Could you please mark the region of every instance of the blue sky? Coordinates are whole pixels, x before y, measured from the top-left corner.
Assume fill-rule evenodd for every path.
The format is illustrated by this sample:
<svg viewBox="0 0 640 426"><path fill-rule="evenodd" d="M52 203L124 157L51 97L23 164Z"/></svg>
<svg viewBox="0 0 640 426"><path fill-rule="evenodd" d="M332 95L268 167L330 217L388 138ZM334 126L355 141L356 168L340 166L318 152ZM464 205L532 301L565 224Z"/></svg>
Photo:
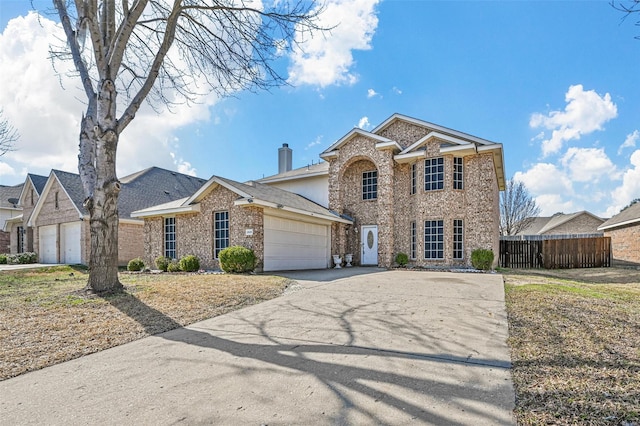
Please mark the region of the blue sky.
<svg viewBox="0 0 640 426"><path fill-rule="evenodd" d="M203 98L201 104L158 116L147 107L122 135L117 159L121 176L154 165L208 177L214 174L242 181L277 173L277 149L285 142L293 149L294 168L319 161L318 154L355 126L370 129L397 112L504 144L507 177L523 180L545 214L586 210L608 218L640 195L640 87L635 78L640 65L640 31L632 17L627 20L606 1L419 1L331 0L324 22L341 24L327 37L315 39L307 48L307 60L295 55L284 57L276 64L293 85L259 93L238 93L228 99ZM45 174L53 167L76 172L78 122L83 110L76 81L64 76L57 80L47 56L47 46L56 30L54 21L28 14L29 1L5 0L0 1L0 78L0 106L22 136L16 150L0 158L0 184L14 184L23 181L26 172ZM44 11L51 2L42 0L34 3Z"/></svg>

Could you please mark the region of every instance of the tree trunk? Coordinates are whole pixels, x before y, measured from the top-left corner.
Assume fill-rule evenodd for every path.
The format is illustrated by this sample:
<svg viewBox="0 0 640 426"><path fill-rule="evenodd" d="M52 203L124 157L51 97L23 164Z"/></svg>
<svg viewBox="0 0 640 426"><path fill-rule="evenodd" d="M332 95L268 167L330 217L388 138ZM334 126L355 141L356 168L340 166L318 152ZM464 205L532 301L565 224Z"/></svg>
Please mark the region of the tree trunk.
<svg viewBox="0 0 640 426"><path fill-rule="evenodd" d="M97 293L114 292L120 291L123 287L118 278L118 200L120 185L116 173L116 155L118 140L116 113L116 90L111 80L105 80L101 82L95 109L88 108L86 117L83 121L83 130L80 137L79 171L86 195L85 206L90 214L90 249L88 286Z"/></svg>

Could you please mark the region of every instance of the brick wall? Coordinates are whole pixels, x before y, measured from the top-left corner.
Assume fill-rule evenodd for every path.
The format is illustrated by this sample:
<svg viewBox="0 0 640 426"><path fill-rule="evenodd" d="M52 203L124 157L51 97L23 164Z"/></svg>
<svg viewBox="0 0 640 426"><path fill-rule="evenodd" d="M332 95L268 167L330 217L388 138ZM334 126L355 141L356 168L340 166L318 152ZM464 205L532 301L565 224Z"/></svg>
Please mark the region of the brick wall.
<svg viewBox="0 0 640 426"><path fill-rule="evenodd" d="M640 224L636 224L605 231L604 235L610 237L611 237L612 257L615 260L640 264Z"/></svg>
<svg viewBox="0 0 640 426"><path fill-rule="evenodd" d="M552 229L544 233L547 235L576 234L591 233L598 233L597 228L604 223L604 220L596 218L588 214L584 213L571 220L566 222L559 226Z"/></svg>
<svg viewBox="0 0 640 426"><path fill-rule="evenodd" d="M26 226L39 197L30 180L27 180L23 191L22 205L21 203L23 219L22 226L26 230L24 237L24 251L28 252L31 251L38 251L37 246L34 246L34 242L33 229ZM10 237L10 253L17 253L18 244L17 235L17 226L20 226L16 224L11 228Z"/></svg>
<svg viewBox="0 0 640 426"><path fill-rule="evenodd" d="M126 223L119 223L118 242L118 263L122 266L127 264L132 258L143 257L145 253L144 248L144 234L143 236L144 227L142 221L140 224Z"/></svg>
<svg viewBox="0 0 640 426"><path fill-rule="evenodd" d="M216 186L200 203L200 212L176 215L176 253L178 258L191 254L197 256L200 260L201 267L205 269L215 269L219 268L218 260L213 258L213 216L216 211L229 211L230 245L240 245L254 250L259 262L258 268L262 267L264 256L263 235L264 237L262 209L252 206L243 207L234 205L234 201L238 198L237 194L221 186ZM164 253L164 218L145 218L144 231L144 258L146 263L155 267L153 260ZM245 229L253 229L253 236L247 236Z"/></svg>

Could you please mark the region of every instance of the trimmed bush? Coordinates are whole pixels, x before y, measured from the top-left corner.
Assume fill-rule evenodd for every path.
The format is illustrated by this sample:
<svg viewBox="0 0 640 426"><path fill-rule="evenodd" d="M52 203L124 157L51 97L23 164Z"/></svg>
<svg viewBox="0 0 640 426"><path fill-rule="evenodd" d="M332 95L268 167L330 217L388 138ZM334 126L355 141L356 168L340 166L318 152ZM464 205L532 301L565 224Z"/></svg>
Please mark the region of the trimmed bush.
<svg viewBox="0 0 640 426"><path fill-rule="evenodd" d="M192 255L188 255L181 258L179 262L179 266L182 271L187 272L194 272L199 270L200 264L199 260L196 256Z"/></svg>
<svg viewBox="0 0 640 426"><path fill-rule="evenodd" d="M404 253L399 253L396 255L395 262L401 267L403 267L407 265L408 263L408 255Z"/></svg>
<svg viewBox="0 0 640 426"><path fill-rule="evenodd" d="M157 268L158 269L164 272L167 272L168 266L171 260L171 259L168 258L164 256L158 256L155 260L155 264Z"/></svg>
<svg viewBox="0 0 640 426"><path fill-rule="evenodd" d="M0 264L7 264L7 255L4 254L0 254Z"/></svg>
<svg viewBox="0 0 640 426"><path fill-rule="evenodd" d="M256 259L254 251L241 246L232 246L224 249L218 254L221 269L228 273L244 273L253 271L256 264Z"/></svg>
<svg viewBox="0 0 640 426"><path fill-rule="evenodd" d="M474 268L481 270L491 270L494 258L494 254L492 250L484 249L477 249L472 252L471 257L471 262Z"/></svg>
<svg viewBox="0 0 640 426"><path fill-rule="evenodd" d="M131 260L130 260L127 266L127 270L130 271L141 271L145 268L144 261L140 258L135 258Z"/></svg>
<svg viewBox="0 0 640 426"><path fill-rule="evenodd" d="M37 253L33 252L26 252L22 253L14 254L9 254L5 255L6 257L6 263L11 264L30 264L37 263L38 259Z"/></svg>
<svg viewBox="0 0 640 426"><path fill-rule="evenodd" d="M168 264L167 269L168 272L181 272L179 264L176 260L170 260L172 261Z"/></svg>

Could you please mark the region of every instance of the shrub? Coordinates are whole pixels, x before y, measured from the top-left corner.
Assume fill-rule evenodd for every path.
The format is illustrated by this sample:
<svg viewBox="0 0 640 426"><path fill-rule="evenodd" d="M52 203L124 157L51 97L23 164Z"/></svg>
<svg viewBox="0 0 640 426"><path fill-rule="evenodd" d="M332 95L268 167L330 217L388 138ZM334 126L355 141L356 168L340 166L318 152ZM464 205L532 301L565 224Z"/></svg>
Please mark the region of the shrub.
<svg viewBox="0 0 640 426"><path fill-rule="evenodd" d="M0 254L0 264L7 264L7 255L4 254Z"/></svg>
<svg viewBox="0 0 640 426"><path fill-rule="evenodd" d="M175 260L170 260L172 261L168 264L167 269L168 272L180 272L180 268L179 263Z"/></svg>
<svg viewBox="0 0 640 426"><path fill-rule="evenodd" d="M472 252L471 257L471 262L474 268L482 270L490 270L492 266L494 258L494 254L492 250L484 249L477 249Z"/></svg>
<svg viewBox="0 0 640 426"><path fill-rule="evenodd" d="M6 263L11 264L28 264L37 263L38 257L35 252L23 252L25 253L11 254L6 255Z"/></svg>
<svg viewBox="0 0 640 426"><path fill-rule="evenodd" d="M144 266L144 261L140 258L135 258L131 260L130 260L127 266L127 270L130 271L140 271L144 269L145 265Z"/></svg>
<svg viewBox="0 0 640 426"><path fill-rule="evenodd" d="M395 262L401 267L403 267L407 265L408 263L408 255L404 253L399 253L396 255Z"/></svg>
<svg viewBox="0 0 640 426"><path fill-rule="evenodd" d="M256 263L256 258L253 250L240 246L233 246L223 249L219 254L219 260L221 269L228 273L241 273L250 272L254 270Z"/></svg>
<svg viewBox="0 0 640 426"><path fill-rule="evenodd" d="M157 268L158 269L164 272L167 272L168 266L171 260L171 259L168 258L164 256L158 256L155 260L155 264Z"/></svg>
<svg viewBox="0 0 640 426"><path fill-rule="evenodd" d="M179 262L179 266L181 270L187 272L191 272L198 271L200 267L200 263L198 258L193 255L188 255L181 258Z"/></svg>

